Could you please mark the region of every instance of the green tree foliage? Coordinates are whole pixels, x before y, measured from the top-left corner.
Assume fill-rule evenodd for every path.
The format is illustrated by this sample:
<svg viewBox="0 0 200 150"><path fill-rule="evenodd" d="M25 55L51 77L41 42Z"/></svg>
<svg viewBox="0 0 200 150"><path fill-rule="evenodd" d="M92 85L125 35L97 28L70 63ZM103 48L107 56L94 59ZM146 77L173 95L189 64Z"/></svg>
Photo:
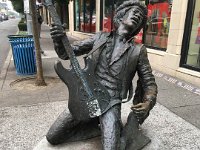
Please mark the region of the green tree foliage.
<svg viewBox="0 0 200 150"><path fill-rule="evenodd" d="M11 0L13 7L18 13L24 13L24 5L23 0ZM53 0L51 1L56 2L60 4L67 2L68 4L69 0Z"/></svg>
<svg viewBox="0 0 200 150"><path fill-rule="evenodd" d="M13 7L15 10L16 11L19 13L24 13L24 1L22 0L11 0ZM68 4L69 0L51 0L54 2L55 1L60 4L67 2Z"/></svg>
<svg viewBox="0 0 200 150"><path fill-rule="evenodd" d="M24 5L23 0L11 0L13 7L15 10L16 11L19 13L24 13Z"/></svg>

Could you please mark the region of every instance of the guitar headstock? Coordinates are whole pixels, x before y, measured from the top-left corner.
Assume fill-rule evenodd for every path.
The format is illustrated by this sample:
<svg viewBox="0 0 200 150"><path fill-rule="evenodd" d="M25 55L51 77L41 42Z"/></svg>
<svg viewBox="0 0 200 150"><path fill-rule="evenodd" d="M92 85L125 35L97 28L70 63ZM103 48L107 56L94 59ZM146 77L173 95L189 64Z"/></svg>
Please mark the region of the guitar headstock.
<svg viewBox="0 0 200 150"><path fill-rule="evenodd" d="M48 6L53 5L52 0L43 0L42 4L45 6Z"/></svg>
<svg viewBox="0 0 200 150"><path fill-rule="evenodd" d="M52 1L53 0L43 0L43 2L42 2L44 6L46 6L49 11L49 12L54 23L56 23L58 25L62 26L62 21L61 23L60 17L57 13Z"/></svg>

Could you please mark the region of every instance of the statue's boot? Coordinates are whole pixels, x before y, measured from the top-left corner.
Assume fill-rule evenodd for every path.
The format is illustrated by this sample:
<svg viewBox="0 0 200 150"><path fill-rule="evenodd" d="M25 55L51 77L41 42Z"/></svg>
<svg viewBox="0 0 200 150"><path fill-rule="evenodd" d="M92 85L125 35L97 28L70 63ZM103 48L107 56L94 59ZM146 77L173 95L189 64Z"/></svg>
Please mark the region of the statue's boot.
<svg viewBox="0 0 200 150"><path fill-rule="evenodd" d="M151 140L142 133L140 129L139 131L139 124L135 115L134 112L131 112L128 117L127 122L122 131L121 140L121 145L120 150L140 150L146 146Z"/></svg>

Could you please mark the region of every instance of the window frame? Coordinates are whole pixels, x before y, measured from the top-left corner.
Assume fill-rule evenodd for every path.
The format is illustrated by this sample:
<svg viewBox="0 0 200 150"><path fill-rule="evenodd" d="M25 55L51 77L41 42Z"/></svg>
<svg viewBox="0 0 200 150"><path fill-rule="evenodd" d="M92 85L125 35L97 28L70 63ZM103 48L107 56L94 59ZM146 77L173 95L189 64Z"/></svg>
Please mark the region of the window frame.
<svg viewBox="0 0 200 150"><path fill-rule="evenodd" d="M185 22L183 38L182 43L181 54L180 67L182 67L196 71L200 72L200 68L187 64L186 65L187 61L187 58L189 49L189 45L191 36L192 27L194 12L195 7L196 3L196 0L192 0L188 1L186 17Z"/></svg>
<svg viewBox="0 0 200 150"><path fill-rule="evenodd" d="M80 14L76 15L76 0L74 0L73 4L73 8L74 16L73 15L74 19L73 18L74 22L74 31L83 33L92 34L96 33L97 30L95 25L95 32L92 32L92 20L90 20L90 32L87 32L85 31L86 25L85 23L83 25L83 31L81 31L81 24L80 13L81 15L80 8L81 0L77 0L79 4L79 13ZM86 14L85 16L86 12L85 14L86 10L85 12L86 8L86 0L83 0L83 22L85 22L86 19ZM76 30L76 24L77 26L76 21L76 16L80 17L79 18L79 28L80 29ZM91 4L92 1L93 0L89 0ZM96 10L96 4L95 6L95 12ZM91 15L90 18L91 19L92 19ZM96 2L96 0L95 0L95 4ZM91 9L91 6L90 7Z"/></svg>

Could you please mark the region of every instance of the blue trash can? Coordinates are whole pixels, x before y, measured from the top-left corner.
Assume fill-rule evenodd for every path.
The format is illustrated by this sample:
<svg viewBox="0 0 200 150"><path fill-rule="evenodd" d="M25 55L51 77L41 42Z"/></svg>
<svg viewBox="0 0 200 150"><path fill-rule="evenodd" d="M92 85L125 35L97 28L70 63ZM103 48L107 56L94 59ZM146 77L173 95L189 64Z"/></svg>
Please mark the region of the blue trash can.
<svg viewBox="0 0 200 150"><path fill-rule="evenodd" d="M32 75L36 74L36 67L35 52L33 36L31 35L9 35L8 37L12 48L14 64L15 66L17 75Z"/></svg>

